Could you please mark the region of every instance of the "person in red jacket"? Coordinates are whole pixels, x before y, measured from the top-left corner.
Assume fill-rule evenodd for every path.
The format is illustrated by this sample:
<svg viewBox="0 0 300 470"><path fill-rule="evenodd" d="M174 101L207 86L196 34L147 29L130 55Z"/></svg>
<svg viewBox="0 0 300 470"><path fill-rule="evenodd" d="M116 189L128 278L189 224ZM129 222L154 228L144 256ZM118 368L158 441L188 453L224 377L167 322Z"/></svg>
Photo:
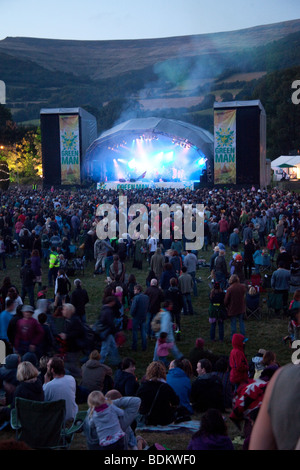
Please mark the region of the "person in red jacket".
<svg viewBox="0 0 300 470"><path fill-rule="evenodd" d="M235 333L232 338L232 349L230 353L229 361L230 369L230 381L233 385L236 391L240 384L245 384L249 382L249 377L248 373L249 369L249 365L244 351L245 338L243 334Z"/></svg>
<svg viewBox="0 0 300 470"><path fill-rule="evenodd" d="M23 318L18 320L16 326L16 333L14 343L14 351L22 356L27 352L34 352L39 358L39 347L41 344L44 335L44 331L40 323L36 319L32 317L34 311L33 307L29 305L24 305L22 309Z"/></svg>
<svg viewBox="0 0 300 470"><path fill-rule="evenodd" d="M279 249L279 245L277 239L275 235L275 231L276 230L272 229L270 234L268 235L267 240L267 248L269 251L271 258L272 263L274 261L275 251Z"/></svg>
<svg viewBox="0 0 300 470"><path fill-rule="evenodd" d="M220 220L219 223L220 242L224 244L225 246L228 242L228 237L229 225L224 215L222 215Z"/></svg>

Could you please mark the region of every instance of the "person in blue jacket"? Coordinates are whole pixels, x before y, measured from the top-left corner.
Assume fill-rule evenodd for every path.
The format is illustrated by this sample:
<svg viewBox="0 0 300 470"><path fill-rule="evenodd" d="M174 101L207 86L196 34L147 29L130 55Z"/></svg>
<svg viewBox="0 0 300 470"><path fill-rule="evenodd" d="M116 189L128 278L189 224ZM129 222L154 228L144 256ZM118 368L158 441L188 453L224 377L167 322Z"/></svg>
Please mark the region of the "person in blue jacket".
<svg viewBox="0 0 300 470"><path fill-rule="evenodd" d="M189 360L185 358L176 359L171 362L167 376L167 383L172 387L176 394L179 398L181 407L184 407L188 415L192 415L194 411L190 403L191 383L191 378L193 374L192 366Z"/></svg>

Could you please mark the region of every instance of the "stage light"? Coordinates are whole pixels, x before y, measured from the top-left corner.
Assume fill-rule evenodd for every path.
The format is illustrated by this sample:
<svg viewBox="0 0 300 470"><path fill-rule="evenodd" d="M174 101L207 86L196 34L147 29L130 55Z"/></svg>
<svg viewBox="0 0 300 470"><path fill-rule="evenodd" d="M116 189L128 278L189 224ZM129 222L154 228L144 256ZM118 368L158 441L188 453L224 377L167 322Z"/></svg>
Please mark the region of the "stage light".
<svg viewBox="0 0 300 470"><path fill-rule="evenodd" d="M128 165L130 169L134 169L136 165L136 163L135 159L133 159L129 161L128 164Z"/></svg>
<svg viewBox="0 0 300 470"><path fill-rule="evenodd" d="M201 166L205 164L206 160L207 159L203 157L201 158L197 161L197 163L200 167Z"/></svg>

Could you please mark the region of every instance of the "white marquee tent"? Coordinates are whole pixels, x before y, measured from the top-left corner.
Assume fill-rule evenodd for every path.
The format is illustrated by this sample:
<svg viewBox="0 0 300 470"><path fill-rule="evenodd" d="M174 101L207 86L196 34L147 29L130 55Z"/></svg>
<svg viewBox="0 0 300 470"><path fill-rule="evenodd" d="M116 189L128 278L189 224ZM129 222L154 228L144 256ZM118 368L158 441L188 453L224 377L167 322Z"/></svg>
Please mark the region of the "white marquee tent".
<svg viewBox="0 0 300 470"><path fill-rule="evenodd" d="M295 156L281 156L272 161L271 162L271 169L274 170L273 180L277 181L281 179L283 170L290 176L290 179L295 180L300 179L300 154ZM289 165L291 166L282 167L279 165Z"/></svg>

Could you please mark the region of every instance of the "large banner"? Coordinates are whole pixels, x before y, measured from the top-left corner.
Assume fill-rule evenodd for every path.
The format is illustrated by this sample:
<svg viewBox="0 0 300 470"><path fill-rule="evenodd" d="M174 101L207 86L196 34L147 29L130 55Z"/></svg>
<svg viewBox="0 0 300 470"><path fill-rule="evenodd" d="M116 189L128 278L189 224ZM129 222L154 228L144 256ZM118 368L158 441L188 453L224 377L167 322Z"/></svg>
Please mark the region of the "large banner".
<svg viewBox="0 0 300 470"><path fill-rule="evenodd" d="M214 184L236 184L236 110L230 110L215 110L214 113Z"/></svg>
<svg viewBox="0 0 300 470"><path fill-rule="evenodd" d="M59 115L60 135L60 142L61 164L61 185L75 185L81 183L80 174L80 158L79 135L79 115Z"/></svg>

